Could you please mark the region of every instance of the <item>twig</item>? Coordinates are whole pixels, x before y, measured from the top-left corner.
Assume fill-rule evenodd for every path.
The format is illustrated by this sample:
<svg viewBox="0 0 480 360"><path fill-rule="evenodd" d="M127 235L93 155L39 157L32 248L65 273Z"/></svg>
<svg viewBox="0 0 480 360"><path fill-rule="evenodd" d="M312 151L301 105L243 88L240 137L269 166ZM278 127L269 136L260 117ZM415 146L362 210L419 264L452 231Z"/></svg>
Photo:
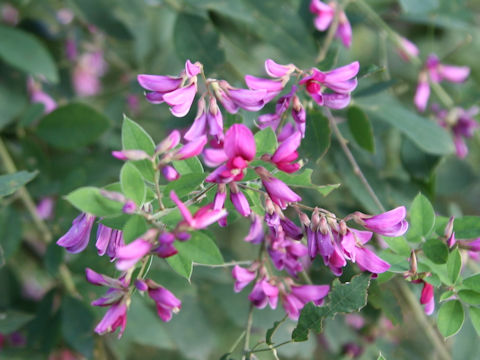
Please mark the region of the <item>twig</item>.
<svg viewBox="0 0 480 360"><path fill-rule="evenodd" d="M248 260L244 261L233 261L221 264L216 264L212 265L208 264L202 264L194 262L191 264L194 266L206 267L211 268L221 268L230 267L238 265L251 265L252 263L252 261Z"/></svg>
<svg viewBox="0 0 480 360"><path fill-rule="evenodd" d="M242 358L242 360L249 360L251 359L249 347L251 330L253 322L253 312L254 308L253 303L250 303L249 311L247 321L245 333L245 340L243 350L244 354Z"/></svg>
<svg viewBox="0 0 480 360"><path fill-rule="evenodd" d="M324 108L325 113L329 121L330 125L334 132L341 146L343 151L348 159L353 169L354 173L360 180L369 194L372 199L380 210L385 213L385 209L372 188L371 187L354 157L347 145L347 140L343 136L340 131L336 123L336 121L331 112L328 108Z"/></svg>

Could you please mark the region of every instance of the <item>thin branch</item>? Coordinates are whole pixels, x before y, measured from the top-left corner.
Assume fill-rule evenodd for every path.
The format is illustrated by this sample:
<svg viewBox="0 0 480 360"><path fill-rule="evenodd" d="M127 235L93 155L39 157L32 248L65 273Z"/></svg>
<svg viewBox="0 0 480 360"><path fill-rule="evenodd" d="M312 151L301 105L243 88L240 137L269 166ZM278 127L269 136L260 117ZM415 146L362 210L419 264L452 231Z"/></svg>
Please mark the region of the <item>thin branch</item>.
<svg viewBox="0 0 480 360"><path fill-rule="evenodd" d="M250 360L251 358L250 353L251 355L250 349L249 351L250 338L251 330L253 322L253 312L254 308L253 303L251 303L249 309L249 311L246 325L245 336L245 340L243 350L244 354L242 358L242 360Z"/></svg>
<svg viewBox="0 0 480 360"><path fill-rule="evenodd" d="M194 262L191 264L194 266L206 267L211 268L223 268L230 267L238 265L251 265L252 263L252 261L248 260L244 261L233 261L221 264L209 265L211 264L202 264Z"/></svg>

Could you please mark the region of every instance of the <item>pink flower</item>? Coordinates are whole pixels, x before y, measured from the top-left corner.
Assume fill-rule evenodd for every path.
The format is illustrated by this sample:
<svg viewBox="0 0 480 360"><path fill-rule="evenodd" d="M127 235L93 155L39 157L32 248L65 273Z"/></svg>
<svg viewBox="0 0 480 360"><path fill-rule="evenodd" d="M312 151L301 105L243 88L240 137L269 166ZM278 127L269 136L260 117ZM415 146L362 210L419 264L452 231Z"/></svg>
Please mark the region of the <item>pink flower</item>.
<svg viewBox="0 0 480 360"><path fill-rule="evenodd" d="M95 332L101 335L111 332L115 332L118 327L120 327L118 338L120 338L125 330L126 326L127 316L127 306L124 302L120 302L111 306L103 318L100 322L95 328Z"/></svg>
<svg viewBox="0 0 480 360"><path fill-rule="evenodd" d="M92 227L95 220L95 216L86 213L82 213L76 218L72 221L72 226L65 235L64 235L57 241L57 245L64 247L68 252L73 253L78 253L82 251L87 247L89 240Z"/></svg>
<svg viewBox="0 0 480 360"><path fill-rule="evenodd" d="M266 99L268 99L268 91L264 89L257 90L245 89L241 89L233 87L225 80L219 80L217 89L215 87L215 94L226 110L231 113L236 113L240 107L241 108L250 111L259 111L267 103Z"/></svg>
<svg viewBox="0 0 480 360"><path fill-rule="evenodd" d="M155 104L159 104L165 102L170 106L170 110L175 117L183 117L189 112L197 91L197 76L201 70L201 64L197 62L194 64L187 60L184 71L177 77L173 76L153 75L142 74L137 76L137 80L142 87L152 92L146 94L147 100Z"/></svg>
<svg viewBox="0 0 480 360"><path fill-rule="evenodd" d="M435 308L434 293L434 287L430 283L423 281L423 286L420 299L420 303L424 306L424 310L426 314L427 315L431 315L433 312Z"/></svg>
<svg viewBox="0 0 480 360"><path fill-rule="evenodd" d="M297 285L291 285L291 292L282 296L282 304L287 314L290 318L294 320L298 320L301 311L306 303L313 301L315 305L320 306L323 302L324 298L328 295L330 288L328 285L305 285L301 286Z"/></svg>
<svg viewBox="0 0 480 360"><path fill-rule="evenodd" d="M254 306L261 309L267 306L267 303L273 309L275 309L277 305L279 291L277 287L272 285L265 277L256 283L248 297Z"/></svg>
<svg viewBox="0 0 480 360"><path fill-rule="evenodd" d="M167 165L161 169L161 172L164 177L167 181L174 181L180 178L180 174L178 172L173 166Z"/></svg>
<svg viewBox="0 0 480 360"><path fill-rule="evenodd" d="M118 270L124 271L129 269L134 266L137 262L150 252L152 245L151 243L143 239L139 238L128 244L124 246L119 247L116 254L117 260L116 266Z"/></svg>
<svg viewBox="0 0 480 360"><path fill-rule="evenodd" d="M277 63L271 59L267 59L265 62L265 69L268 75L275 78L281 78L290 76L291 73L295 71L296 67L294 64L282 65L281 65Z"/></svg>
<svg viewBox="0 0 480 360"><path fill-rule="evenodd" d="M235 281L234 286L234 291L238 293L239 292L244 288L252 281L254 280L256 276L256 272L243 268L237 265L235 265L232 270L232 276Z"/></svg>
<svg viewBox="0 0 480 360"><path fill-rule="evenodd" d="M301 201L301 197L290 189L285 183L280 180L273 177L265 168L261 167L256 167L255 170L260 177L261 177L262 183L264 187L272 201L283 209L287 207L288 203Z"/></svg>
<svg viewBox="0 0 480 360"><path fill-rule="evenodd" d="M201 136L189 142L184 145L178 150L176 152L174 156L175 160L183 160L199 155L203 150L203 149L207 142L207 137L205 136Z"/></svg>
<svg viewBox="0 0 480 360"><path fill-rule="evenodd" d="M276 166L280 170L288 173L292 173L297 171L301 166L298 162L296 163L292 163L298 158L298 154L297 150L300 145L302 136L300 132L295 132L282 142L277 149L270 159Z"/></svg>
<svg viewBox="0 0 480 360"><path fill-rule="evenodd" d="M253 213L252 217L252 221L250 227L249 232L245 238L243 239L247 242L253 243L254 244L258 244L262 242L264 238L264 232L262 222L262 218L258 215Z"/></svg>
<svg viewBox="0 0 480 360"><path fill-rule="evenodd" d="M141 160L152 159L151 158L147 153L142 150L122 150L118 151L112 151L112 156L120 160L127 161L127 160L136 161Z"/></svg>
<svg viewBox="0 0 480 360"><path fill-rule="evenodd" d="M414 103L418 110L418 111L422 112L426 109L430 95L430 86L428 80L428 76L426 72L423 71L419 73L418 82L414 99Z"/></svg>
<svg viewBox="0 0 480 360"><path fill-rule="evenodd" d="M75 91L78 96L92 96L97 94L101 89L100 77L104 75L107 69L107 65L103 57L103 52L99 50L100 51L89 52L84 54L79 58L78 62L73 71L73 86Z"/></svg>
<svg viewBox="0 0 480 360"><path fill-rule="evenodd" d="M260 78L250 75L245 75L245 81L249 89L254 90L265 90L266 94L263 100L267 103L277 96L284 88L285 82L281 80L276 80Z"/></svg>
<svg viewBox="0 0 480 360"><path fill-rule="evenodd" d="M416 45L407 39L408 38L401 37L400 40L400 45L398 49L397 50L400 56L403 60L408 62L409 61L411 57L415 57L419 55L419 50Z"/></svg>
<svg viewBox="0 0 480 360"><path fill-rule="evenodd" d="M364 215L366 214L356 213L359 217L359 223L368 229L378 234L385 236L392 237L396 237L401 236L407 232L408 228L408 223L405 219L406 215L406 209L403 205L394 209L378 215L372 216Z"/></svg>
<svg viewBox="0 0 480 360"><path fill-rule="evenodd" d="M176 147L180 142L181 136L179 131L178 130L174 130L161 142L156 146L155 153L157 154L161 154L166 152Z"/></svg>
<svg viewBox="0 0 480 360"><path fill-rule="evenodd" d="M31 78L29 78L27 82L27 88L30 95L30 101L33 103L41 103L44 107L44 114L48 114L57 108L57 104L55 100L49 95L42 90L42 85Z"/></svg>
<svg viewBox="0 0 480 360"><path fill-rule="evenodd" d="M243 193L239 190L235 183L231 183L230 186L230 199L232 203L235 207L238 212L244 217L250 215L251 211L250 206L247 199Z"/></svg>
<svg viewBox="0 0 480 360"><path fill-rule="evenodd" d="M227 215L226 209L221 209L217 210L213 209L213 203L203 207L199 210L198 210L193 217L190 212L183 202L177 196L174 191L171 191L170 196L172 200L177 206L180 212L184 219L184 223L188 225L191 229L202 229L216 222Z"/></svg>
<svg viewBox="0 0 480 360"><path fill-rule="evenodd" d="M148 293L151 298L155 301L157 309L157 313L162 320L166 322L170 321L172 317L172 313L178 313L181 308L181 301L177 298L170 291L163 287L157 284L149 278L146 282L148 286Z"/></svg>
<svg viewBox="0 0 480 360"><path fill-rule="evenodd" d="M167 232L163 232L163 233L159 235L158 240L159 246L153 250L158 256L162 258L166 258L174 255L178 253L178 251L174 246L173 244L175 240L175 235L171 233Z"/></svg>
<svg viewBox="0 0 480 360"><path fill-rule="evenodd" d="M42 198L39 202L36 207L36 211L38 215L41 219L47 220L52 218L53 217L55 202L54 198L52 197L47 196L47 197Z"/></svg>
<svg viewBox="0 0 480 360"><path fill-rule="evenodd" d="M336 3L333 1L328 4L326 4L319 0L312 0L310 4L310 11L316 15L314 22L315 27L320 31L325 31L332 23L335 15ZM352 40L352 31L351 26L346 16L344 11L339 12L339 20L338 27L336 33L336 37L341 39L342 43L346 48L350 48Z"/></svg>

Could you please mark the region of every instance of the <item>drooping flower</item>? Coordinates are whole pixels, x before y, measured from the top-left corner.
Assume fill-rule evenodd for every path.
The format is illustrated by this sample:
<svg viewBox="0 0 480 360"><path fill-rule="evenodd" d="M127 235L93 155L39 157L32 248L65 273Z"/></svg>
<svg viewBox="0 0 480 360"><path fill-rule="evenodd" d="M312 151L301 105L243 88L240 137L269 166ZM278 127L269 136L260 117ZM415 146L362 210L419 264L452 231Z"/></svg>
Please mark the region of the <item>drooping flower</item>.
<svg viewBox="0 0 480 360"><path fill-rule="evenodd" d="M177 298L167 289L161 286L150 279L148 279L145 281L148 286L148 295L155 301L158 315L163 321L167 322L171 320L173 313L177 313L181 308L181 301Z"/></svg>
<svg viewBox="0 0 480 360"><path fill-rule="evenodd" d="M65 235L64 235L57 241L57 245L64 247L68 252L73 253L78 253L84 250L87 246L90 238L90 234L93 224L95 220L95 216L85 213L81 213L78 217L73 220L72 226Z"/></svg>
<svg viewBox="0 0 480 360"><path fill-rule="evenodd" d="M278 301L279 289L268 280L265 278L260 279L262 280L257 281L248 297L248 298L256 308L262 309L268 305L273 309L275 309L277 305Z"/></svg>
<svg viewBox="0 0 480 360"><path fill-rule="evenodd" d="M48 94L43 91L40 83L36 82L33 78L29 78L27 82L27 89L29 93L30 97L30 101L33 103L41 103L44 107L44 114L48 114L57 108L57 104L55 100Z"/></svg>
<svg viewBox="0 0 480 360"><path fill-rule="evenodd" d="M326 4L319 0L312 0L310 4L310 11L316 15L314 22L315 27L320 31L325 31L332 23L335 15L337 3L332 1ZM336 33L336 37L341 39L343 44L346 48L350 48L352 40L352 31L351 26L343 10L339 14L339 20L338 27Z"/></svg>
<svg viewBox="0 0 480 360"><path fill-rule="evenodd" d="M175 235L172 233L168 232L164 232L158 236L158 240L159 246L157 247L153 250L158 256L162 258L166 258L174 255L178 253L178 251L174 246L173 244L175 240Z"/></svg>
<svg viewBox="0 0 480 360"><path fill-rule="evenodd" d="M150 252L152 248L152 243L141 238L139 238L128 244L123 246L118 247L116 253L117 260L116 265L117 269L124 271L129 269L134 266L137 262Z"/></svg>
<svg viewBox="0 0 480 360"><path fill-rule="evenodd" d="M236 88L232 86L226 80L221 80L213 84L216 97L229 113L237 113L240 108L250 111L258 111L264 107L267 102L268 96L268 91L264 89L256 90Z"/></svg>
<svg viewBox="0 0 480 360"><path fill-rule="evenodd" d="M264 232L262 222L263 218L256 214L252 214L251 218L252 220L250 227L249 232L245 238L244 239L244 240L253 244L258 244L262 242L264 238Z"/></svg>
<svg viewBox="0 0 480 360"><path fill-rule="evenodd" d="M41 219L47 220L52 218L53 217L55 202L54 198L50 196L46 196L40 200L36 207L36 211L38 215Z"/></svg>
<svg viewBox="0 0 480 360"><path fill-rule="evenodd" d="M278 169L287 173L291 173L295 172L300 169L301 165L299 162L293 163L298 158L298 154L297 150L300 145L302 136L300 132L295 132L284 140L278 147L274 153L269 160L276 165Z"/></svg>
<svg viewBox="0 0 480 360"><path fill-rule="evenodd" d="M113 229L104 225L100 223L97 229L97 235L96 246L98 253L98 255L102 256L107 253L111 260L115 259L117 256L117 249L122 246L124 246L123 233L121 230Z"/></svg>
<svg viewBox="0 0 480 360"><path fill-rule="evenodd" d="M80 56L74 69L72 82L75 91L78 96L92 96L97 94L101 89L101 85L100 78L107 72L107 64L103 57L103 51L97 50L98 51L88 52Z"/></svg>
<svg viewBox="0 0 480 360"><path fill-rule="evenodd" d="M120 327L118 338L122 336L124 332L126 327L127 317L127 306L124 302L120 302L110 306L106 313L100 322L95 328L95 332L102 335L106 333L115 332L118 327Z"/></svg>
<svg viewBox="0 0 480 360"><path fill-rule="evenodd" d="M403 60L407 62L410 61L410 57L415 57L419 55L419 50L417 46L412 42L407 39L408 38L401 37L399 41L398 53Z"/></svg>
<svg viewBox="0 0 480 360"><path fill-rule="evenodd" d="M301 311L305 305L307 303L312 301L316 306L322 305L324 299L328 294L330 287L327 285L292 285L290 288L290 293L284 294L282 297L282 304L288 316L293 320L298 320Z"/></svg>
<svg viewBox="0 0 480 360"><path fill-rule="evenodd" d="M260 177L263 185L268 194L272 201L283 209L285 209L289 203L301 201L301 197L290 189L284 182L274 177L265 168L261 167L256 167L255 170Z"/></svg>

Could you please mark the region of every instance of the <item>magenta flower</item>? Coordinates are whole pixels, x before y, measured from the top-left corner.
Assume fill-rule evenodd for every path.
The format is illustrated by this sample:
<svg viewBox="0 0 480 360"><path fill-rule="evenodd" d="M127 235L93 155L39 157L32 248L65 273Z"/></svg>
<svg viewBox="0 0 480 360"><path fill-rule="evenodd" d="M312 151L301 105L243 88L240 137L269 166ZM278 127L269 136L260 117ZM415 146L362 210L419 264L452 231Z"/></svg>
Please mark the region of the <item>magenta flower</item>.
<svg viewBox="0 0 480 360"><path fill-rule="evenodd" d="M423 281L423 286L420 299L420 303L424 306L424 310L426 315L431 315L434 311L435 307L434 294L434 287L430 283Z"/></svg>
<svg viewBox="0 0 480 360"><path fill-rule="evenodd" d="M397 48L398 53L403 60L408 62L409 61L411 57L415 57L419 55L419 50L417 46L412 42L407 39L408 38L401 37L400 40L400 45L398 49Z"/></svg>
<svg viewBox="0 0 480 360"><path fill-rule="evenodd" d="M253 244L260 244L263 240L264 238L263 221L262 217L256 214L253 214L251 218L252 220L250 227L249 232L245 238L243 239L247 242L249 242Z"/></svg>
<svg viewBox="0 0 480 360"><path fill-rule="evenodd" d="M180 143L181 137L180 132L177 130L173 130L169 135L156 146L155 153L158 154L162 154L174 148Z"/></svg>
<svg viewBox="0 0 480 360"><path fill-rule="evenodd" d="M255 284L251 292L248 297L254 306L260 309L265 308L268 304L272 309L276 308L278 302L278 298L279 290L276 286L271 284L265 277Z"/></svg>
<svg viewBox="0 0 480 360"><path fill-rule="evenodd" d="M199 155L203 150L207 142L207 137L205 136L201 136L189 142L184 145L178 150L176 152L174 155L174 159L179 160L183 160Z"/></svg>
<svg viewBox="0 0 480 360"><path fill-rule="evenodd" d="M112 151L112 156L120 160L127 161L127 160L136 161L141 160L152 159L151 158L147 153L142 150L122 150L118 151Z"/></svg>
<svg viewBox="0 0 480 360"><path fill-rule="evenodd" d="M366 214L356 213L358 216L358 222L366 228L378 234L385 236L392 237L396 237L401 236L407 232L408 228L408 223L405 219L406 215L406 209L403 205L394 209L378 215L372 216L364 215Z"/></svg>
<svg viewBox="0 0 480 360"><path fill-rule="evenodd" d="M139 238L128 244L117 248L117 252L116 255L117 259L116 266L118 270L124 271L129 269L134 266L137 262L150 252L152 245L151 243L143 239Z"/></svg>
<svg viewBox="0 0 480 360"><path fill-rule="evenodd" d="M33 103L41 103L44 107L44 114L48 114L57 108L57 104L55 100L49 95L42 90L41 84L37 83L33 78L29 78L27 82L27 89L30 95L30 101Z"/></svg>
<svg viewBox="0 0 480 360"><path fill-rule="evenodd" d="M140 85L145 89L152 92L146 94L147 100L152 103L157 104L165 102L170 106L170 110L175 117L183 117L189 112L197 91L197 76L201 70L201 64L197 62L194 64L187 60L184 71L178 76L149 75L145 74L138 75L137 79Z"/></svg>
<svg viewBox="0 0 480 360"><path fill-rule="evenodd" d="M267 101L264 99L268 98L268 91L264 89L257 90L234 88L226 80L219 80L215 89L215 94L226 110L231 113L237 113L239 108L249 111L258 111L263 108Z"/></svg>
<svg viewBox="0 0 480 360"><path fill-rule="evenodd" d="M54 211L55 201L53 197L49 196L45 197L43 197L39 202L36 207L36 211L39 218L46 220L50 219L53 217Z"/></svg>
<svg viewBox="0 0 480 360"><path fill-rule="evenodd" d="M302 136L300 132L295 132L282 142L277 149L270 159L276 166L280 170L289 173L295 172L300 169L301 166L300 163L292 163L298 158L298 154L297 150L300 145Z"/></svg>
<svg viewBox="0 0 480 360"><path fill-rule="evenodd" d="M280 180L273 177L265 168L261 167L256 167L255 170L260 177L261 177L262 183L269 196L273 202L283 209L287 207L288 203L301 201L301 197L290 189L285 183Z"/></svg>
<svg viewBox="0 0 480 360"><path fill-rule="evenodd" d="M294 240L286 235L281 225L276 228L270 228L270 233L267 237L268 243L267 250L274 265L278 270L286 270L290 275L295 276L299 272L303 270L303 265L299 260L307 255L308 251L307 247L300 242Z"/></svg>
<svg viewBox="0 0 480 360"><path fill-rule="evenodd" d="M310 11L316 15L314 22L315 27L320 31L324 31L332 24L335 13L336 3L332 0L328 5L319 0L312 0L310 4ZM352 31L351 26L343 10L339 14L339 20L338 27L336 33L336 37L340 39L345 47L350 48L352 40Z"/></svg>
<svg viewBox="0 0 480 360"><path fill-rule="evenodd" d="M234 286L234 291L237 293L244 289L250 282L254 280L256 276L256 272L241 267L237 265L235 265L232 270L232 276L235 281Z"/></svg>
<svg viewBox="0 0 480 360"><path fill-rule="evenodd" d="M213 209L213 204L210 204L201 208L192 216L190 212L184 203L177 196L174 191L171 191L170 196L172 200L177 206L180 212L184 219L183 224L186 224L189 228L194 229L202 229L216 222L227 215L227 211L224 209L219 209L217 210Z"/></svg>
<svg viewBox="0 0 480 360"><path fill-rule="evenodd" d="M148 286L148 293L151 298L155 301L157 309L158 316L165 322L170 321L172 317L172 313L178 313L181 308L181 301L177 298L170 291L163 287L157 284L149 278L146 282Z"/></svg>
<svg viewBox="0 0 480 360"><path fill-rule="evenodd" d="M111 332L115 332L118 327L120 327L118 338L120 338L125 330L126 326L127 316L127 306L124 302L120 302L111 306L95 329L95 332L101 335Z"/></svg>
<svg viewBox="0 0 480 360"><path fill-rule="evenodd" d="M454 83L460 83L465 81L468 77L470 73L470 68L465 66L458 66L442 64L439 59L435 54L430 54L427 59L423 70L419 73L417 89L416 92L414 102L418 110L422 112L425 110L429 97L430 93L429 80L435 83L439 83L444 80Z"/></svg>
<svg viewBox="0 0 480 360"><path fill-rule="evenodd" d="M285 85L285 82L281 80L276 80L260 78L250 75L245 75L245 81L249 89L254 90L265 90L266 94L263 100L267 103L277 96L283 89Z"/></svg>
<svg viewBox="0 0 480 360"><path fill-rule="evenodd" d="M324 299L328 294L330 287L327 285L291 285L291 292L282 296L282 304L287 314L290 318L294 320L298 320L301 311L306 303L311 302L318 306L322 304Z"/></svg>
<svg viewBox="0 0 480 360"><path fill-rule="evenodd" d="M102 256L107 253L111 260L115 259L117 254L117 249L122 246L124 246L123 231L110 228L100 223L97 229L97 235L96 246L98 253L98 255Z"/></svg>
<svg viewBox="0 0 480 360"><path fill-rule="evenodd" d="M102 50L97 50L99 51L89 52L81 55L74 69L72 82L75 91L78 96L92 96L97 94L101 89L100 77L104 75L107 69L107 64L104 60Z"/></svg>
<svg viewBox="0 0 480 360"><path fill-rule="evenodd" d="M137 207L136 203L132 200L127 200L122 208L122 212L126 214L132 214L136 212L137 208Z"/></svg>
<svg viewBox="0 0 480 360"><path fill-rule="evenodd" d="M297 67L293 64L283 65L281 65L277 63L271 59L267 59L265 62L265 69L268 75L272 77L277 78L289 77L291 73L295 71Z"/></svg>
<svg viewBox="0 0 480 360"><path fill-rule="evenodd" d="M175 240L175 235L171 233L167 232L163 232L163 233L159 235L158 240L159 246L157 247L153 250L158 256L162 258L166 258L174 255L178 253L178 251L174 246L173 244Z"/></svg>
<svg viewBox="0 0 480 360"><path fill-rule="evenodd" d="M65 235L64 235L57 241L57 245L64 247L68 252L73 253L78 253L82 251L87 247L89 240L92 227L95 220L95 216L85 213L81 213L78 217L73 220L72 226Z"/></svg>
<svg viewBox="0 0 480 360"><path fill-rule="evenodd" d="M162 174L167 181L174 181L180 178L180 174L178 172L173 166L167 165L162 168L161 171Z"/></svg>
<svg viewBox="0 0 480 360"><path fill-rule="evenodd" d="M250 206L246 197L238 188L235 183L231 183L230 186L230 199L232 203L238 212L243 216L249 216L251 212Z"/></svg>

